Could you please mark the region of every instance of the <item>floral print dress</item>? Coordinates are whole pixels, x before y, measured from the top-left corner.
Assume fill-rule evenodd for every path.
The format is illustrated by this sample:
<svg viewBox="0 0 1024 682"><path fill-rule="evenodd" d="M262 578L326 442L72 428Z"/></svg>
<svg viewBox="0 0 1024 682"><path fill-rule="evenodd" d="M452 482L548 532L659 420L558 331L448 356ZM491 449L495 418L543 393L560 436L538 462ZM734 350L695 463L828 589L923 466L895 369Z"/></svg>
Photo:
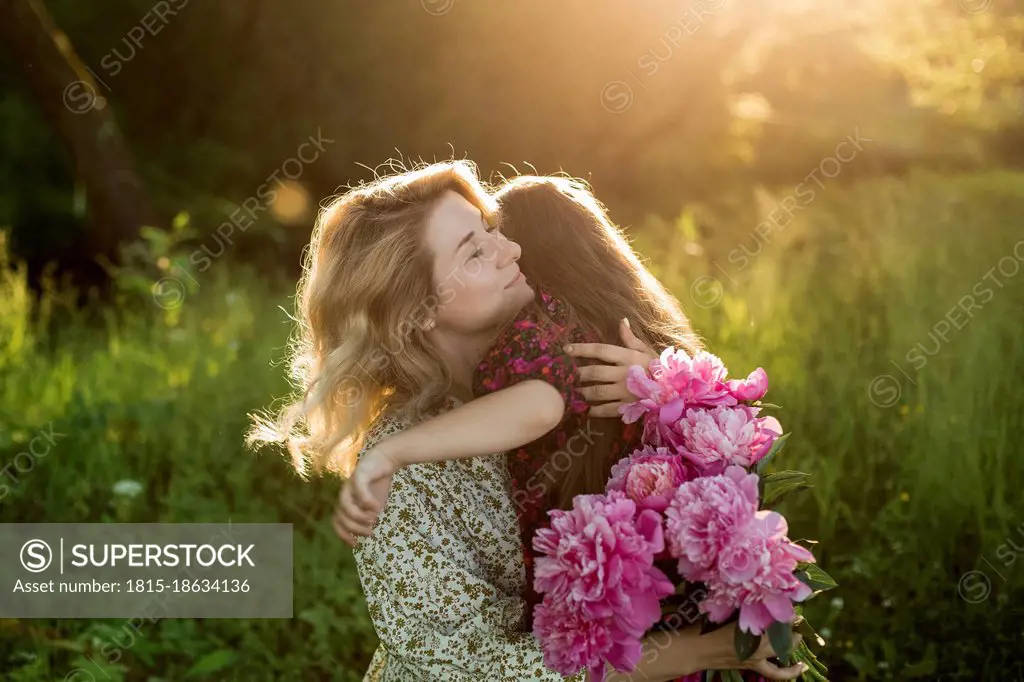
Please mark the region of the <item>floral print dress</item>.
<svg viewBox="0 0 1024 682"><path fill-rule="evenodd" d="M541 601L533 586L535 552L532 547L532 539L538 529L549 525L548 511L556 507L551 484L554 474L574 456L586 456L587 439L603 419L587 419L588 404L580 393L577 372L580 361L561 350L566 343L590 343L602 341L594 333L570 323L566 307L559 299L542 290L538 290L537 299L539 306L528 306L507 330L502 333L479 364L474 374L473 391L477 397L532 379L544 380L562 393L566 408L561 423L543 437L507 453L506 459L522 542L526 576L525 597L527 608L524 621L526 630L531 630L533 607ZM609 467L641 444L642 426L638 423L624 426L621 437L612 445Z"/></svg>
<svg viewBox="0 0 1024 682"><path fill-rule="evenodd" d="M499 682L585 680L584 673L568 679L545 667L539 643L522 627L524 574L516 516L511 499L504 453L482 457L412 465L396 472L387 504L378 519L371 536L359 538L354 554L369 613L380 642L363 682ZM382 416L368 434L360 455L376 445L384 437L410 427L410 422ZM459 404L453 398L448 407Z"/></svg>

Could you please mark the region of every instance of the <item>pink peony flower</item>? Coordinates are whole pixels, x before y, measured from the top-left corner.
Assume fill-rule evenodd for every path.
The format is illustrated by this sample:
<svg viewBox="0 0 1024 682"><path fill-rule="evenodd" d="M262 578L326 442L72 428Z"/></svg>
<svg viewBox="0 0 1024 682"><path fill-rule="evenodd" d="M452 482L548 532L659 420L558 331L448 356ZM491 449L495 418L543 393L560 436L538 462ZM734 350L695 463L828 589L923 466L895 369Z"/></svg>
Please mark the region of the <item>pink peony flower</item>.
<svg viewBox="0 0 1024 682"><path fill-rule="evenodd" d="M754 519L758 503L758 475L748 474L739 466L730 466L720 475L697 478L681 485L672 499L665 513L668 545L670 554L677 559L680 573L687 580L704 581L709 570L714 566L720 552L738 530L744 528Z"/></svg>
<svg viewBox="0 0 1024 682"><path fill-rule="evenodd" d="M626 383L628 390L639 399L618 408L625 423L632 423L644 418L644 441L657 446L678 448L683 444L678 424L689 407L730 407L763 397L768 387L768 376L762 368L755 369L745 380L727 380L727 370L718 357L703 350L691 357L684 351L669 347L645 369L635 365L628 371Z"/></svg>
<svg viewBox="0 0 1024 682"><path fill-rule="evenodd" d="M546 664L564 674L573 674L582 666L602 680L605 660L621 671L632 670L640 656L640 637L661 618L660 599L674 592L674 586L654 564L654 556L664 550L663 522L661 515L650 509L638 510L636 503L619 490L613 490L604 495L582 495L574 498L572 511L556 510L550 512L551 527L537 531L533 541L534 549L542 555L535 562L535 589L546 596L535 610L534 633L542 643Z"/></svg>
<svg viewBox="0 0 1024 682"><path fill-rule="evenodd" d="M604 495L582 495L574 498L572 511L555 510L551 512L551 528L538 530L533 541L534 550L544 555L536 559L534 585L538 592L550 595L551 599L570 602L591 618L613 618L617 627L638 638L660 618L659 599L674 592L674 586L660 570L653 565L655 555L664 550L664 540L661 515L652 510L637 511L636 504L620 491L612 491Z"/></svg>
<svg viewBox="0 0 1024 682"><path fill-rule="evenodd" d="M768 390L768 378L764 368L758 368L750 373L745 380L731 380L727 382L727 388L730 394L738 400L742 402L749 401L756 401L762 399Z"/></svg>
<svg viewBox="0 0 1024 682"><path fill-rule="evenodd" d="M765 456L782 430L777 420L772 417L757 418L758 409L741 405L734 407L720 407L708 409L690 409L678 425L681 440L679 452L706 474L714 475L721 472L727 465L750 467Z"/></svg>
<svg viewBox="0 0 1024 682"><path fill-rule="evenodd" d="M610 618L596 619L585 616L568 602L552 599L549 594L534 610L533 634L541 642L545 665L565 676L573 675L585 667L596 680L603 680L607 663L624 672L634 669L641 656L641 645L639 639L629 636L620 630Z"/></svg>
<svg viewBox="0 0 1024 682"><path fill-rule="evenodd" d="M622 459L612 467L610 480L607 486L608 491L616 490L625 492L627 497L637 503L638 508L664 512L672 496L680 485L693 477L684 460L671 452L668 448L646 446L636 450L628 457Z"/></svg>
<svg viewBox="0 0 1024 682"><path fill-rule="evenodd" d="M729 618L736 609L740 610L740 628L756 635L762 634L773 621L790 622L795 618L794 602L804 601L813 591L793 574L799 561L814 562L813 554L788 540L786 520L780 515L770 511L759 511L747 525L737 530L718 554L717 570L708 572L706 583L708 595L701 603L700 609L714 622L721 622Z"/></svg>

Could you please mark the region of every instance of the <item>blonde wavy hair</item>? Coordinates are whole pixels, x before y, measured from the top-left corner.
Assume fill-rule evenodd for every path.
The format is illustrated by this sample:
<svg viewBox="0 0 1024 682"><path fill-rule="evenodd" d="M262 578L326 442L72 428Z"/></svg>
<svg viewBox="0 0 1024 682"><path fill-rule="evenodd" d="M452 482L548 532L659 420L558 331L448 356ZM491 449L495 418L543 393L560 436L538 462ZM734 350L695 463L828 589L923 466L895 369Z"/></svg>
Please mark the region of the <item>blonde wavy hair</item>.
<svg viewBox="0 0 1024 682"><path fill-rule="evenodd" d="M426 164L364 184L330 201L319 214L304 261L303 274L298 285L295 317L297 328L291 344L290 377L297 395L275 415L255 414L246 441L251 447L267 443L285 444L296 470L303 476L333 472L349 476L369 428L385 412L416 421L441 405L451 385L451 374L442 358L427 342L420 326L439 304L433 279L433 255L424 242L424 227L438 199L453 190L479 209L488 221L495 220L497 206L478 176L476 166L467 160Z"/></svg>

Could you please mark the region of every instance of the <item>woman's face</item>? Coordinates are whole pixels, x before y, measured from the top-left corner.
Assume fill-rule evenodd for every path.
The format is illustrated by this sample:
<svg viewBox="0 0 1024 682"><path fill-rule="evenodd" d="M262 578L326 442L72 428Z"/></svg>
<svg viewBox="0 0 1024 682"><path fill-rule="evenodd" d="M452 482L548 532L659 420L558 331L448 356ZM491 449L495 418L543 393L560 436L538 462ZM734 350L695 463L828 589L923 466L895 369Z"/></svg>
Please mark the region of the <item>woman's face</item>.
<svg viewBox="0 0 1024 682"><path fill-rule="evenodd" d="M457 192L449 191L438 202L426 224L424 239L434 255L433 277L441 304L435 316L437 326L461 333L473 333L487 330L512 318L534 298L534 293L520 272L517 262L521 253L521 248L488 225L478 209Z"/></svg>

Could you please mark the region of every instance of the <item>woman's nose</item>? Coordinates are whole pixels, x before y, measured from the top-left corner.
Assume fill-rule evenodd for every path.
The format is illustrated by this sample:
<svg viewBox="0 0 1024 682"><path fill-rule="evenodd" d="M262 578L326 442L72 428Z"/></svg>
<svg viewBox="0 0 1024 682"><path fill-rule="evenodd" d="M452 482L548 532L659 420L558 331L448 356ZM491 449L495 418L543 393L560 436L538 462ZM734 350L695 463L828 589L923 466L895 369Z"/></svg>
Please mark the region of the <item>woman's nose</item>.
<svg viewBox="0 0 1024 682"><path fill-rule="evenodd" d="M500 235L498 242L499 256L499 263L503 266L507 265L513 262L518 261L521 255L521 247L515 242L508 239L504 235Z"/></svg>

